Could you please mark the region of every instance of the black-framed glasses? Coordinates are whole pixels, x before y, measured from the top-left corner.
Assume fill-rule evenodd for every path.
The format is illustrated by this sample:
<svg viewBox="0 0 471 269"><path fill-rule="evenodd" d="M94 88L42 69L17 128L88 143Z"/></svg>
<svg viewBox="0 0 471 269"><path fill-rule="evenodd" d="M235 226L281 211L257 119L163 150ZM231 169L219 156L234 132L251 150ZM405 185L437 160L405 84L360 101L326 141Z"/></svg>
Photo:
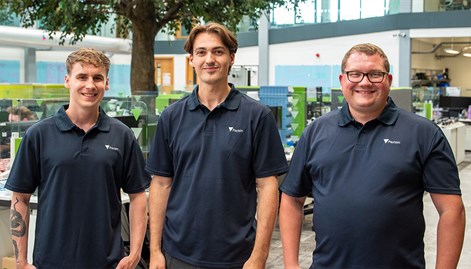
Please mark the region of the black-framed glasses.
<svg viewBox="0 0 471 269"><path fill-rule="evenodd" d="M366 73L355 71L347 71L345 72L349 81L353 83L357 83L361 82L364 78L366 76L371 83L381 83L384 79L385 75L389 73L386 72L376 71Z"/></svg>

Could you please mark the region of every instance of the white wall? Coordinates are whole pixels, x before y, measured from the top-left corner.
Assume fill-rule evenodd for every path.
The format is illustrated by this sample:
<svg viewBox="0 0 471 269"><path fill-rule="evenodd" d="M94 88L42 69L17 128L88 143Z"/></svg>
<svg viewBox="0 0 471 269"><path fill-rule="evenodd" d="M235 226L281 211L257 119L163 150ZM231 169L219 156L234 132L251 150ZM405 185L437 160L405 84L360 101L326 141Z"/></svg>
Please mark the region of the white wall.
<svg viewBox="0 0 471 269"><path fill-rule="evenodd" d="M449 57L438 59L435 58L435 53L422 55L412 55L411 62L411 68L418 68L440 69L449 68L449 75L451 79L450 84L452 86L460 87L462 90L462 94L471 95L471 80L469 76L471 69L471 58L461 56L453 57ZM438 38L442 37L455 38L465 38L471 42L471 27L463 27L461 28L431 29L414 29L410 31L410 38ZM426 43L414 41L412 45L413 50L425 50L428 48ZM427 45L430 50L432 45ZM470 89L469 92L465 90ZM439 54L443 54L441 51Z"/></svg>
<svg viewBox="0 0 471 269"><path fill-rule="evenodd" d="M352 45L368 42L373 43L381 47L388 56L392 67L393 87L409 85L397 85L395 78L399 77L399 50L399 30L368 34L297 42L269 45L269 84L273 85L275 81L275 66L280 65L340 65L344 54ZM468 74L471 69L471 59L463 57L438 59L431 55L411 55L412 68L423 67L443 68L448 66L452 80L452 85L471 89L471 81ZM448 28L446 29L411 29L409 33L411 38L467 37L471 37L471 28ZM186 61L187 53L177 55L158 55L174 57L174 76L175 89L186 89ZM259 66L259 56L258 47L239 48L235 58L235 65ZM20 76L21 82L24 82L24 50L20 48L1 48L0 53L0 59L9 60L19 60L21 72ZM51 61L64 62L70 51L41 51L37 50L36 61ZM113 54L111 58L112 64L130 64L132 55ZM427 46L423 44L412 42L412 50L417 46ZM317 52L320 56L316 57Z"/></svg>
<svg viewBox="0 0 471 269"><path fill-rule="evenodd" d="M269 83L274 85L275 77L275 66L280 65L340 65L344 55L348 49L359 43L373 43L381 47L388 56L392 69L393 77L398 75L398 71L395 67L399 65L399 59L398 37L394 35L400 31L389 31L380 33L324 39L280 44L270 46L269 67ZM393 86L399 86L395 82L393 78ZM317 52L320 56L316 57Z"/></svg>

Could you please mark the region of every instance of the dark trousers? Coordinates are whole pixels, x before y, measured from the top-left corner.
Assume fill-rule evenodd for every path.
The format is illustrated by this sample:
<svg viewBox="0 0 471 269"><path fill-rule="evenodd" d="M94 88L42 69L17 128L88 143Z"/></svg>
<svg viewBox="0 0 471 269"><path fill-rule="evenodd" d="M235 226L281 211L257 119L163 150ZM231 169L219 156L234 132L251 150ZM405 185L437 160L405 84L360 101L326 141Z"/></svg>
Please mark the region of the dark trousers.
<svg viewBox="0 0 471 269"><path fill-rule="evenodd" d="M166 253L164 253L166 261L166 269L210 269L212 268L200 267L189 264L186 263L182 261L172 257ZM242 267L237 267L235 268L223 268L226 269L242 269Z"/></svg>

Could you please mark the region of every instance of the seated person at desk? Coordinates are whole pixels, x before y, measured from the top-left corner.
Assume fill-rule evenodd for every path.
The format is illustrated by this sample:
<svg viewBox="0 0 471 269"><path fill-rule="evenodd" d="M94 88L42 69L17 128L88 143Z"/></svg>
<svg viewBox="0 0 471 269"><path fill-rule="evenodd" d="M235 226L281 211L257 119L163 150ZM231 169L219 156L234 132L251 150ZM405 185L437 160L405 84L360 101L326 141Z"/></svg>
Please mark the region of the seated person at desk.
<svg viewBox="0 0 471 269"><path fill-rule="evenodd" d="M10 122L28 121L35 120L37 119L35 115L31 110L24 106L18 106L14 107L9 107L5 110L9 113L8 120Z"/></svg>
<svg viewBox="0 0 471 269"><path fill-rule="evenodd" d="M8 114L8 122L32 121L37 119L35 114L29 109L25 106L19 106L11 107L11 106L6 109L6 111ZM11 133L10 133L2 132L0 142L1 142L0 147L0 174L8 170L8 166L10 161L10 139Z"/></svg>

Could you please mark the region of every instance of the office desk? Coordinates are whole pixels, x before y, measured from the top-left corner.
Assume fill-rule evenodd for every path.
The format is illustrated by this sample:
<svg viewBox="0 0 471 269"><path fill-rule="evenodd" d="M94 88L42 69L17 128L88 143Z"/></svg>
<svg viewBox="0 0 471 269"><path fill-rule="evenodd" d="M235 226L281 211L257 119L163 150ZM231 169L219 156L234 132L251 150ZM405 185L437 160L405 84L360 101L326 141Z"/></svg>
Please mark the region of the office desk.
<svg viewBox="0 0 471 269"><path fill-rule="evenodd" d="M465 142L464 149L467 151L471 151L471 119L460 119L459 121L465 124Z"/></svg>
<svg viewBox="0 0 471 269"><path fill-rule="evenodd" d="M440 126L447 139L451 147L457 164L459 164L464 161L465 155L465 124L460 122L456 122L446 126Z"/></svg>

